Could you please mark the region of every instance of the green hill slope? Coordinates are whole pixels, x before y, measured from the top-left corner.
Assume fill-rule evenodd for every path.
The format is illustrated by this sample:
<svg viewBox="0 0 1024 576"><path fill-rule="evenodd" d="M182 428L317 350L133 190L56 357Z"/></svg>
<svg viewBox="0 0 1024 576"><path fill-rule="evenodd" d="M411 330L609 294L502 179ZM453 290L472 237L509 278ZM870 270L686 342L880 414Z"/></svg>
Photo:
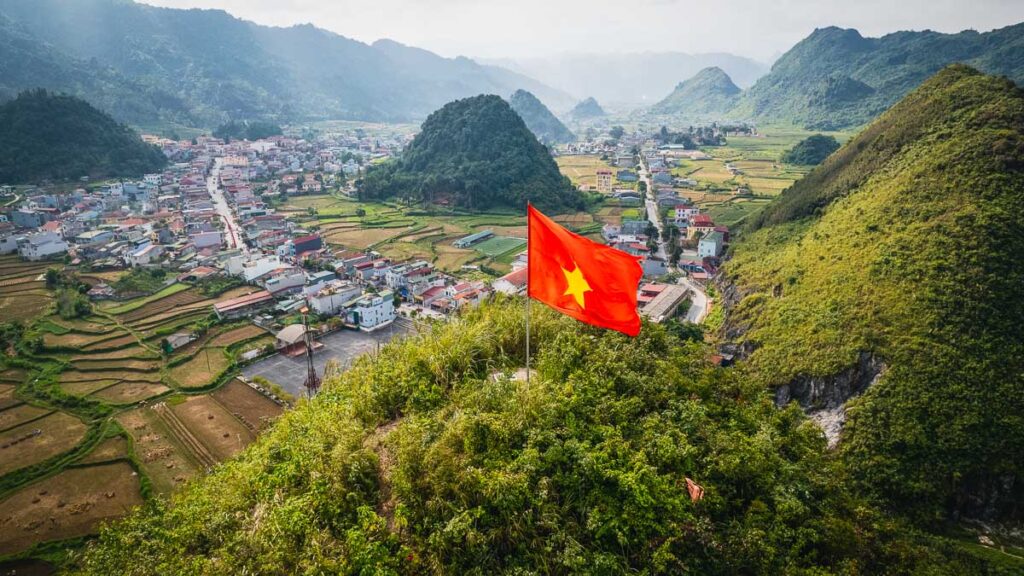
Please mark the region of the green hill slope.
<svg viewBox="0 0 1024 576"><path fill-rule="evenodd" d="M159 149L143 142L136 133L79 99L38 90L24 93L0 106L0 183L18 183L33 182L43 179L66 179L84 176L96 177L137 176L158 170L167 164L167 159Z"/></svg>
<svg viewBox="0 0 1024 576"><path fill-rule="evenodd" d="M1024 23L984 33L969 30L956 34L946 34L930 31L893 33L880 38L864 38L856 30L831 27L816 30L781 57L773 66L771 72L746 91L732 115L767 122L792 122L814 129L835 129L859 125L870 121L944 66L958 62L971 65L989 74L1006 75L1018 82L1024 80Z"/></svg>
<svg viewBox="0 0 1024 576"><path fill-rule="evenodd" d="M755 220L725 268L733 301L727 333L753 350L748 359L756 376L822 413L836 410L846 397L867 389L851 402L839 449L864 485L896 506L933 519L951 511L985 517L1020 517L1024 483L1024 264L1024 93L1011 82L956 65L931 78L781 196Z"/></svg>
<svg viewBox="0 0 1024 576"><path fill-rule="evenodd" d="M543 103L532 94L524 90L516 90L509 99L509 104L523 119L527 126L542 143L547 144L567 143L575 140L574 134L557 119Z"/></svg>
<svg viewBox="0 0 1024 576"><path fill-rule="evenodd" d="M710 67L702 70L686 81L679 83L673 91L666 98L652 106L650 111L657 114L685 115L695 117L701 117L724 113L735 105L740 89L722 69L715 67Z"/></svg>
<svg viewBox="0 0 1024 576"><path fill-rule="evenodd" d="M626 573L767 574L934 573L981 574L981 562L957 551L938 555L905 537L861 499L842 488L843 473L828 459L820 434L793 408L777 411L760 387L743 384L736 371L712 368L702 345L677 341L658 326L646 325L638 339L593 329L537 306L532 317L536 375L529 385L499 375L523 365L523 302L483 305L427 334L385 346L379 355L365 355L348 371L329 380L317 398L290 411L239 457L216 468L210 476L189 484L168 503L158 502L107 529L79 563L83 574L621 574ZM704 500L692 504L685 487L690 476L706 488Z"/></svg>
<svg viewBox="0 0 1024 576"><path fill-rule="evenodd" d="M590 97L576 104L568 114L569 118L576 121L592 119L604 116L606 113L594 97Z"/></svg>
<svg viewBox="0 0 1024 576"><path fill-rule="evenodd" d="M524 209L527 201L549 209L575 209L581 207L581 195L559 171L548 151L536 138L518 114L499 96L481 95L452 102L430 115L417 135L398 160L372 167L357 185L360 198L368 199L398 198L432 203L443 202L471 209L483 209L501 206Z"/></svg>

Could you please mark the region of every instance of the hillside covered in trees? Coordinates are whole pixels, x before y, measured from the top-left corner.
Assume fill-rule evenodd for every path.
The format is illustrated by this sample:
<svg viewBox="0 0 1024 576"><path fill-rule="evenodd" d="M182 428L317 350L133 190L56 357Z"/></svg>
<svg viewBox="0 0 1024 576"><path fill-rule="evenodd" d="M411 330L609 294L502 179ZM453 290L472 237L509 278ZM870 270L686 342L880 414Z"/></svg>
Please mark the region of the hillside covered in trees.
<svg viewBox="0 0 1024 576"><path fill-rule="evenodd" d="M166 503L155 503L107 529L77 562L80 574L284 574L307 573L374 574L856 574L984 574L987 561L944 539L922 534L881 514L867 498L846 486L847 471L827 452L823 436L794 406L779 411L761 386L745 380L740 371L714 368L704 344L681 341L658 325L645 325L638 339L591 328L542 307L533 306L531 322L536 374L529 385L508 376L523 364L524 320L521 300L482 305L427 333L383 346L380 354L362 356L349 371L329 376L319 396L287 413L247 451L185 488ZM702 500L688 494L687 478L704 488Z"/></svg>
<svg viewBox="0 0 1024 576"><path fill-rule="evenodd" d="M1018 82L1024 81L1024 23L983 33L967 30L953 35L930 31L892 33L879 38L865 38L857 30L832 27L818 29L787 52L773 65L771 71L746 92L730 116L768 122L790 122L818 130L827 130L855 126L869 122L946 65L959 62L971 65L988 74L1005 75Z"/></svg>
<svg viewBox="0 0 1024 576"><path fill-rule="evenodd" d="M124 122L145 125L164 122L211 128L231 120L258 119L277 122L324 119L355 119L379 121L420 120L447 101L480 93L508 94L523 87L552 103L571 105L571 97L531 79L497 66L485 66L467 58L449 58L387 40L366 44L307 24L287 27L263 26L237 18L221 10L188 10L157 7L127 0L0 0L0 62L5 63L0 79L0 99L37 86L82 97Z"/></svg>
<svg viewBox="0 0 1024 576"><path fill-rule="evenodd" d="M411 202L442 203L477 210L503 206L524 209L527 201L552 211L582 208L582 196L562 174L549 153L505 100L495 95L481 95L451 102L429 116L416 136L399 158L370 168L363 179L356 184L361 199L397 198Z"/></svg>
<svg viewBox="0 0 1024 576"><path fill-rule="evenodd" d="M696 118L710 116L717 118L735 105L740 89L723 70L717 67L710 67L704 69L685 81L679 83L673 91L650 109L654 114L679 115Z"/></svg>
<svg viewBox="0 0 1024 576"><path fill-rule="evenodd" d="M74 97L36 90L20 94L17 98L0 106L0 183L25 183L48 179L53 180L76 179L83 176L96 177L137 176L163 168L168 161L159 148L145 143L130 129L114 121L111 117Z"/></svg>
<svg viewBox="0 0 1024 576"><path fill-rule="evenodd" d="M543 144L557 144L570 142L575 140L575 136L542 102L529 92L524 90L516 90L509 99L509 103L525 122L527 126Z"/></svg>
<svg viewBox="0 0 1024 576"><path fill-rule="evenodd" d="M826 421L847 418L837 446L858 484L896 509L929 522L962 516L994 520L1021 519L1024 491L1024 323L1024 128L1024 91L1005 78L991 77L957 64L931 78L791 188L752 221L725 268L731 305L727 335L748 349L751 374L765 385L779 390L780 401L792 396Z"/></svg>
<svg viewBox="0 0 1024 576"><path fill-rule="evenodd" d="M577 121L603 117L606 113L594 97L589 97L575 105L569 113L570 118Z"/></svg>
<svg viewBox="0 0 1024 576"><path fill-rule="evenodd" d="M781 160L786 163L807 166L820 164L831 154L839 149L840 145L835 137L819 134L815 134L797 143L794 147L783 154Z"/></svg>

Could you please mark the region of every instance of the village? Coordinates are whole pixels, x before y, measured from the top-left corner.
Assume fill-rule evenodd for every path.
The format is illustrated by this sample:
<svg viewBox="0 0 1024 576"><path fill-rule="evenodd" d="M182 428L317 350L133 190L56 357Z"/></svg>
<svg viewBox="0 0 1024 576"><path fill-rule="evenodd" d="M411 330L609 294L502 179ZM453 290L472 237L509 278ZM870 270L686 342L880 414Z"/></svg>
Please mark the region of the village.
<svg viewBox="0 0 1024 576"><path fill-rule="evenodd" d="M353 182L367 164L397 155L410 137L382 138L353 135L311 140L283 135L257 141L225 141L207 136L181 141L146 136L172 161L167 169L136 181L82 182L69 192L5 187L0 193L14 198L0 216L0 254L16 253L23 261L54 261L91 274L87 296L92 302L119 301L189 286L254 287L253 291L212 304L211 310L222 323L246 319L276 335L276 351L289 359L306 354L306 325L314 342L321 373L327 359L351 361L351 355L319 341L339 331L382 332L389 337L414 331L418 319L442 320L495 294L522 295L527 283L525 238L497 234L485 226L449 242L454 250L469 250L493 243L507 256L505 273L481 274L481 266L464 265L453 272L422 258L400 260L379 252L340 245L321 235L320 220L280 209L287 199L353 196ZM591 237L641 258L645 281L637 290L640 313L656 323L679 317L695 324L704 321L711 304L702 287L714 274L729 238L729 228L718 225L678 189L695 186L694 180L672 174L680 160L707 160L707 153L659 143L639 132L613 140L599 137L555 150L557 157L583 155L607 159L606 166L594 168L593 184L580 183L579 189L602 195L604 204L617 208L622 217L607 219ZM249 376L260 375L300 396L305 376L302 364L292 363L273 369L248 368ZM146 292L117 289L116 273L160 279ZM185 330L167 337L170 350L188 343L198 336Z"/></svg>

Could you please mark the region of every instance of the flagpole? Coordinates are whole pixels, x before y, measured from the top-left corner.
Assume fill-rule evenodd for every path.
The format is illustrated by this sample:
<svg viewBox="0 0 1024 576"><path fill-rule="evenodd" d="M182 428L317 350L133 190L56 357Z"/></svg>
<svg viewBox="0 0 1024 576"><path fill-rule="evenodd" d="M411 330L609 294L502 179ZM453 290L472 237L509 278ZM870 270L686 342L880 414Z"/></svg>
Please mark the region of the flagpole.
<svg viewBox="0 0 1024 576"><path fill-rule="evenodd" d="M530 286L530 254L531 250L529 245L530 233L530 223L529 210L530 204L528 200L527 205L527 228L528 232L527 237L528 242L527 247L527 282L526 305L526 316L525 320L526 330L526 386L529 390L530 380L530 313L531 309Z"/></svg>

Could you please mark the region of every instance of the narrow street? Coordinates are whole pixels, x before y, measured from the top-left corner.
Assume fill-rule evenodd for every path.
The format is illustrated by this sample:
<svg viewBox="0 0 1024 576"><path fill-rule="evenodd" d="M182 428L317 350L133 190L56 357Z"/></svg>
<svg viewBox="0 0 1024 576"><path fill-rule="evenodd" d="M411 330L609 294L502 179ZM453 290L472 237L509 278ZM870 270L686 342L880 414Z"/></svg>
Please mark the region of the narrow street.
<svg viewBox="0 0 1024 576"><path fill-rule="evenodd" d="M210 175L207 179L207 187L215 208L224 223L227 242L229 248L238 248L246 252L248 251L242 237L242 233L236 222L233 214L219 185L219 178L221 167L221 159L217 158Z"/></svg>
<svg viewBox="0 0 1024 576"><path fill-rule="evenodd" d="M660 217L656 194L650 174L647 167L646 159L641 153L640 160L639 178L647 185L645 201L648 220L657 228L659 236L657 244L658 248L656 256L665 261L669 260L667 244L663 237L663 225ZM681 273L678 284L687 288L692 292L691 304L686 316L686 321L697 324L702 323L707 315L709 307L709 299L704 289L679 270L670 265L668 268L670 273Z"/></svg>

